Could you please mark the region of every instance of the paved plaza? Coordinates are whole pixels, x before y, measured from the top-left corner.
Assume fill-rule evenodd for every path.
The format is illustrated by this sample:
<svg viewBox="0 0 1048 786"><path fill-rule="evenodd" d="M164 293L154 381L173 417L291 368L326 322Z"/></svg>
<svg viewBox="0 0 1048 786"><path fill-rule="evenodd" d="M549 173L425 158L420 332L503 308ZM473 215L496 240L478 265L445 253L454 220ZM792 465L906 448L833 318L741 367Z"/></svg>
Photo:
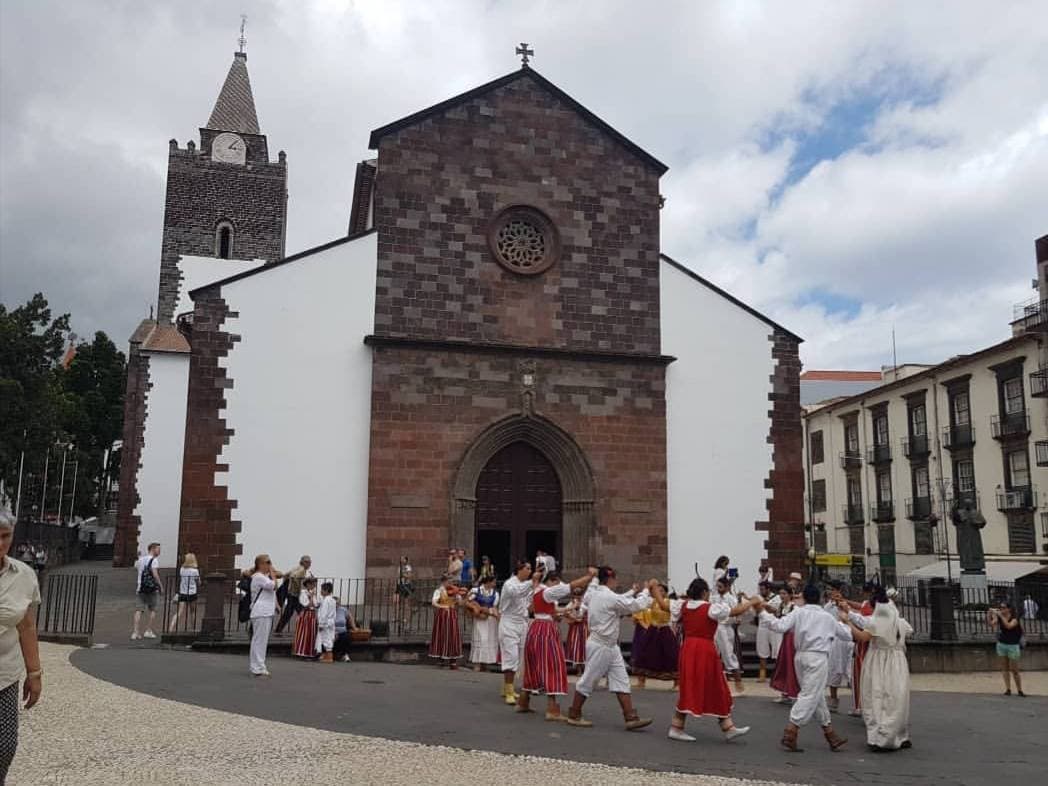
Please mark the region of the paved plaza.
<svg viewBox="0 0 1048 786"><path fill-rule="evenodd" d="M835 715L836 726L852 741L843 753L831 754L814 728L803 731L804 754L785 754L776 747L787 709L771 703L768 692L755 684L736 704L736 720L754 726L750 736L729 745L721 740L712 721L691 723L700 740L693 744L671 743L664 735L674 697L667 689L636 692L640 712L657 718L650 729L632 735L622 731L612 698L601 691L586 705L596 727L580 730L544 722L539 714L521 718L498 702L498 675L440 671L430 667L364 663L323 665L273 657L271 680L249 677L244 656L195 653L154 647L73 648L44 643L45 700L23 718L22 744L9 780L10 784L223 784L274 779L353 784L450 784L521 781L566 784L711 784L783 782L813 784L969 784L1038 782L1048 762L1043 729L1048 711L1048 674L1029 674L1029 699L999 696L994 675L915 675L915 688L935 685L993 693L914 692L913 702L914 749L886 756L867 753L860 719Z"/></svg>

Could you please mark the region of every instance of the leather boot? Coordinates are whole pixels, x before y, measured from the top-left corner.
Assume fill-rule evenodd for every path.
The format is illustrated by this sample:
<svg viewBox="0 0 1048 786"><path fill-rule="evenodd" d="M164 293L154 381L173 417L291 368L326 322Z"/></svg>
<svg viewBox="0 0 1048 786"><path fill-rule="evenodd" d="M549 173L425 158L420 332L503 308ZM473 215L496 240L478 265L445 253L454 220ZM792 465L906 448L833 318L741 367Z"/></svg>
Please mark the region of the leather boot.
<svg viewBox="0 0 1048 786"><path fill-rule="evenodd" d="M761 665L759 671L759 676L757 681L760 683L766 682L767 678L767 673L765 665Z"/></svg>
<svg viewBox="0 0 1048 786"><path fill-rule="evenodd" d="M832 751L836 752L847 743L847 739L841 737L834 731L832 727L828 726L823 729L825 738Z"/></svg>
<svg viewBox="0 0 1048 786"><path fill-rule="evenodd" d="M797 744L799 730L788 725L784 730L780 745L786 750L790 752L803 752L803 749L799 748Z"/></svg>
<svg viewBox="0 0 1048 786"><path fill-rule="evenodd" d="M321 657L321 661L325 663L334 663L333 653L329 651L322 653Z"/></svg>
<svg viewBox="0 0 1048 786"><path fill-rule="evenodd" d="M503 682L503 695L504 703L511 706L516 705L518 698L514 690L513 684Z"/></svg>

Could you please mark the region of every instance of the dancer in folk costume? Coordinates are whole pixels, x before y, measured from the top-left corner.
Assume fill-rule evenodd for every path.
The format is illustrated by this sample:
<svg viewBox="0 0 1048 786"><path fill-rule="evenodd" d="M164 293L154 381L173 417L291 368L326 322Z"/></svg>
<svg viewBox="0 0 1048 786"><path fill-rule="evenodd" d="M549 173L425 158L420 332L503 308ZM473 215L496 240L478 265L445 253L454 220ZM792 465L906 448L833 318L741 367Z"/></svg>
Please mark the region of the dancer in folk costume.
<svg viewBox="0 0 1048 786"><path fill-rule="evenodd" d="M668 611L674 621L680 621L684 630L684 640L679 659L679 688L678 699L668 734L670 739L681 741L695 741L694 737L684 731L687 716L711 716L718 719L720 728L727 740L746 734L750 727L736 727L731 717L732 699L714 640L718 626L733 614L737 616L760 602L756 598L735 608L719 603L711 605L708 582L701 578L696 578L690 583L686 598L668 601L660 590L656 595L656 604Z"/></svg>
<svg viewBox="0 0 1048 786"><path fill-rule="evenodd" d="M736 693L742 693L744 689L742 681L741 658L740 660L741 645L736 621L732 619L727 619L719 625L715 640L725 671L733 675ZM733 578L726 572L716 580L716 590L711 597L711 603L727 605L734 609L739 603L739 597L732 591ZM743 610L749 609L748 604Z"/></svg>
<svg viewBox="0 0 1048 786"><path fill-rule="evenodd" d="M567 637L565 645L565 660L571 674L577 670L581 671L585 663L585 651L588 628L587 611L582 601L585 590L580 588L572 591L572 598L571 603L563 615L568 625Z"/></svg>
<svg viewBox="0 0 1048 786"><path fill-rule="evenodd" d="M838 736L832 727L830 715L826 700L826 685L828 676L830 651L836 638L851 640L851 630L819 605L821 593L815 585L807 585L803 592L805 604L786 616L776 619L768 611L761 614L773 630L782 633L793 631L795 639L795 667L800 681L800 693L790 712L790 719L780 743L787 751L800 752L797 742L799 728L814 718L821 726L828 744L833 752L838 750L848 741Z"/></svg>
<svg viewBox="0 0 1048 786"><path fill-rule="evenodd" d="M588 610L589 634L587 641L585 670L577 682L567 722L576 727L592 727L592 722L582 717L582 707L602 678L607 678L609 691L615 693L623 713L626 729L630 731L639 729L651 724L652 718L639 718L632 702L629 677L619 644L621 618L645 609L653 603L649 588L659 586L655 579L649 580L648 587L638 593L639 585L623 594L616 593L617 575L611 566L602 566L597 573L598 584L589 587L583 601Z"/></svg>
<svg viewBox="0 0 1048 786"><path fill-rule="evenodd" d="M496 581L494 574L483 575L477 587L470 591L467 601L467 608L472 617L472 634L470 650L470 661L473 665L474 671L482 671L486 664L497 664L499 659L498 636L498 610L499 594L495 587Z"/></svg>
<svg viewBox="0 0 1048 786"><path fill-rule="evenodd" d="M503 676L503 699L506 704L515 706L519 697L514 688L515 675L521 665L525 638L528 626L528 616L531 599L537 586L538 576L532 581L532 567L530 562L523 560L517 562L515 574L505 581L502 587L498 606L499 610L498 630L500 654Z"/></svg>
<svg viewBox="0 0 1048 786"><path fill-rule="evenodd" d="M862 667L864 659L869 647L869 641L856 640L853 647L852 677L853 695L853 707L849 714L855 716L862 716L862 698L861 694L862 676ZM862 602L846 601L851 610L865 617L872 616L874 608L871 599L873 595L879 588L878 584L874 581L866 581L862 587Z"/></svg>
<svg viewBox="0 0 1048 786"><path fill-rule="evenodd" d="M759 674L757 682L761 683L767 681L768 675L767 669L769 660L776 660L782 636L774 632L765 624L760 624L760 618L756 617L754 622L757 626L756 641L756 648L759 661ZM780 616L782 600L778 594L772 592L770 582L762 581L759 585L759 594L762 600L763 607L776 617Z"/></svg>
<svg viewBox="0 0 1048 786"><path fill-rule="evenodd" d="M775 700L776 703L789 703L795 700L801 691L794 663L795 655L794 636L791 630L779 635L779 645L776 657L776 667L769 686L780 694ZM803 604L803 597L795 592L792 576L797 574L792 574L790 583L780 590L779 595L781 602L778 614L774 616L781 619ZM758 620L760 625L775 633L769 626L763 613Z"/></svg>
<svg viewBox="0 0 1048 786"><path fill-rule="evenodd" d="M545 716L546 721L563 721L557 697L567 694L567 673L564 653L560 642L557 603L569 597L574 589L581 589L589 584L596 571L594 567L589 572L568 584L562 582L559 574L555 570L547 575L542 570L537 574L542 576L543 584L533 593L532 602L534 617L526 635L524 651L524 671L522 687L516 710L520 713L532 712L530 705L531 694L547 694L547 704Z"/></svg>
<svg viewBox="0 0 1048 786"><path fill-rule="evenodd" d="M642 639L639 650L635 643L631 655L631 671L642 683L647 678L662 680L676 681L678 676L678 663L680 647L675 628L672 624L670 609L666 597L669 589L664 585L659 585L660 596L663 600L662 604L657 600L645 611L633 616L646 630L646 634Z"/></svg>
<svg viewBox="0 0 1048 786"><path fill-rule="evenodd" d="M299 612L295 627L295 635L293 647L293 654L298 657L313 659L316 654L317 618L316 611L319 601L317 594L317 579L309 576L302 581L302 588L298 596Z"/></svg>
<svg viewBox="0 0 1048 786"><path fill-rule="evenodd" d="M333 593L333 583L327 581L321 584L321 597L316 611L317 625L316 651L322 662L331 663L335 661L333 655L335 636L336 611L337 605Z"/></svg>
<svg viewBox="0 0 1048 786"><path fill-rule="evenodd" d="M836 639L830 653L828 685L830 693L828 705L831 712L836 713L839 707L838 691L840 687L853 685L852 672L854 642L849 640ZM833 616L837 616L839 612L838 604L844 600L839 590L839 584L834 584L832 589L826 592L825 597L824 609Z"/></svg>
<svg viewBox="0 0 1048 786"><path fill-rule="evenodd" d="M886 752L911 747L909 723L910 695L910 676L906 653L906 638L914 632L908 622L900 616L897 609L884 590L878 586L871 595L872 615L866 616L851 611L846 601L840 602L841 617L851 628L854 641L867 643L870 647L864 658L862 672L864 703L862 712L867 731L867 744L874 752Z"/></svg>
<svg viewBox="0 0 1048 786"><path fill-rule="evenodd" d="M437 659L448 664L451 669L458 669L458 660L462 654L461 634L459 628L457 608L464 596L464 592L460 591L457 584L457 576L445 575L440 586L437 587L431 599L431 604L434 609L434 616L431 640L428 653L429 657Z"/></svg>

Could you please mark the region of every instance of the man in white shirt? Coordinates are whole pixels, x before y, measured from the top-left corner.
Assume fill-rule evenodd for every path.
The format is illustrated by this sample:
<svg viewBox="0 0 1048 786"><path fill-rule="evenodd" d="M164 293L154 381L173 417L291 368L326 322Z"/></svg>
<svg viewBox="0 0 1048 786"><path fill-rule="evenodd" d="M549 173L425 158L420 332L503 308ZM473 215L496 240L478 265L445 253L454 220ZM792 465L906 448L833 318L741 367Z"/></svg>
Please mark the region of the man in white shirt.
<svg viewBox="0 0 1048 786"><path fill-rule="evenodd" d="M767 682L767 673L768 661L777 659L778 650L781 642L781 635L772 631L757 618L758 628L756 636L756 647L760 665L758 683ZM780 614L782 601L778 595L772 593L770 584L763 580L759 585L759 594L762 600L763 606L769 610L776 619Z"/></svg>
<svg viewBox="0 0 1048 786"><path fill-rule="evenodd" d="M733 677L737 695L743 692L742 674L737 645L738 626L737 617L719 623L715 636L715 645L720 656L725 671ZM733 590L732 585L734 580L730 573L726 571L721 577L716 580L716 587L709 601L714 604L723 604L732 609L739 604L739 598Z"/></svg>
<svg viewBox="0 0 1048 786"><path fill-rule="evenodd" d="M621 618L647 609L653 602L650 592L662 593L656 578L649 580L647 587L638 593L639 585L623 594L615 593L618 583L615 571L609 565L598 568L596 585L591 585L585 594L583 602L588 611L589 634L586 644L586 660L583 673L576 684L573 700L566 723L579 727L590 727L592 722L582 717L582 707L602 678L607 677L609 691L615 693L623 713L626 729L632 731L651 725L652 719L639 717L632 703L629 678L619 644Z"/></svg>
<svg viewBox="0 0 1048 786"><path fill-rule="evenodd" d="M804 605L778 619L763 609L760 614L760 621L777 634L793 630L795 651L794 665L800 686L800 693L790 712L790 721L784 732L781 744L789 752L802 752L797 743L799 728L814 718L819 722L831 750L838 751L847 741L833 730L826 697L830 653L836 639L852 640L850 628L819 605L820 591L816 586L808 584L803 591Z"/></svg>
<svg viewBox="0 0 1048 786"><path fill-rule="evenodd" d="M158 558L162 547L156 542L149 544L146 555L139 558L135 563L136 577L136 608L133 618L133 631L130 638L136 640L143 638L151 639L156 637L152 629L156 616L157 601L162 591L162 587L158 570ZM143 612L148 610L149 614L144 634L140 633L141 620Z"/></svg>
<svg viewBox="0 0 1048 786"><path fill-rule="evenodd" d="M1027 620L1031 621L1037 618L1039 611L1039 604L1033 599L1031 595L1027 594L1023 603L1023 617Z"/></svg>
<svg viewBox="0 0 1048 786"><path fill-rule="evenodd" d="M519 697L514 688L515 675L519 668L528 624L529 605L538 583L539 573L532 580L532 565L526 561L518 561L516 565L516 573L504 582L499 599L499 614L498 633L503 675L503 698L506 705L516 705Z"/></svg>

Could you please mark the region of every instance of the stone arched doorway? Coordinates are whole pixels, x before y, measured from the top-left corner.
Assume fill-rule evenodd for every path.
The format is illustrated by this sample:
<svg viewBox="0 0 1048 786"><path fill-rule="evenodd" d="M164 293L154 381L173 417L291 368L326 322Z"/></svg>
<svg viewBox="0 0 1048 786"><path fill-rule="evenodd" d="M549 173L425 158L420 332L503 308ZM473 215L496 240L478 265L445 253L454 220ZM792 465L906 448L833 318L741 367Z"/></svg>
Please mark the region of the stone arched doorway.
<svg viewBox="0 0 1048 786"><path fill-rule="evenodd" d="M556 542L554 554L565 569L576 570L592 563L597 557L594 505L595 493L592 471L580 447L566 432L547 418L532 414L513 416L494 423L479 434L464 454L453 484L450 536L450 545L479 546L478 525L481 531L510 530L510 550L524 548L522 554L512 553L513 557L534 556L533 549L540 543ZM492 512L489 505L498 504L495 475L501 474L508 485L507 498L522 501L522 508ZM537 487L531 495L526 489L529 473ZM551 468L556 478L555 484L546 476L544 468ZM559 485L559 511L549 507L558 505L553 490ZM478 484L482 503L481 517L478 522ZM522 517L538 516L533 527Z"/></svg>

